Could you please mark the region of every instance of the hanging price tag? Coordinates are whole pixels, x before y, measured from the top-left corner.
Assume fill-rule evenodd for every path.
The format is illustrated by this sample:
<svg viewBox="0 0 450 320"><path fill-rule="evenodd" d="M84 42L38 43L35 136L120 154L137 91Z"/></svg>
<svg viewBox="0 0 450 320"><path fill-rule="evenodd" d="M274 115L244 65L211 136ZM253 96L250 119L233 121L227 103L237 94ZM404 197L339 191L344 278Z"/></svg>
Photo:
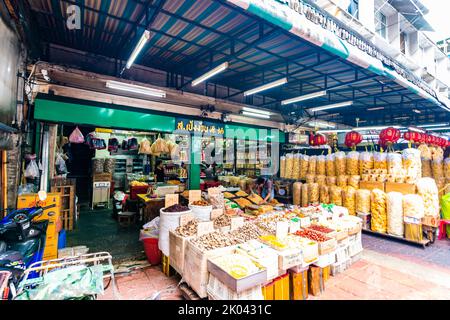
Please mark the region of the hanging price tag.
<svg viewBox="0 0 450 320"><path fill-rule="evenodd" d="M211 214L210 219L213 220L220 216L224 213L224 210L222 209L213 209L211 212Z"/></svg>
<svg viewBox="0 0 450 320"><path fill-rule="evenodd" d="M201 190L189 190L189 202L190 204L196 201L202 200L201 199Z"/></svg>
<svg viewBox="0 0 450 320"><path fill-rule="evenodd" d="M186 213L188 214L185 214L181 216L180 217L180 225L184 225L188 223L190 221L194 219L194 216L190 213Z"/></svg>
<svg viewBox="0 0 450 320"><path fill-rule="evenodd" d="M279 238L283 238L287 237L289 230L289 222L285 221L278 221L276 227L276 237Z"/></svg>
<svg viewBox="0 0 450 320"><path fill-rule="evenodd" d="M214 231L214 226L212 221L207 221L209 222L200 222L198 223L197 232L197 236L200 236L205 234L210 233Z"/></svg>
<svg viewBox="0 0 450 320"><path fill-rule="evenodd" d="M244 217L234 217L232 218L231 219L231 227L230 225L231 230L237 229L238 228L244 225Z"/></svg>
<svg viewBox="0 0 450 320"><path fill-rule="evenodd" d="M180 203L179 202L179 195L177 194L166 194L165 197L165 208L172 206L172 205Z"/></svg>

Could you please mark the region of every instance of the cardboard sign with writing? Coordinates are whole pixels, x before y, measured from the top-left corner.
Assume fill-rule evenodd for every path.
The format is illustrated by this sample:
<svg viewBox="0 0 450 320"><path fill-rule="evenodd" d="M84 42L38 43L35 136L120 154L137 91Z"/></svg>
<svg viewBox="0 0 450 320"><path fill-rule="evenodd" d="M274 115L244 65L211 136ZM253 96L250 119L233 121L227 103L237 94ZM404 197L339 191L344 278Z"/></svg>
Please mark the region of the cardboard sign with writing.
<svg viewBox="0 0 450 320"><path fill-rule="evenodd" d="M213 209L211 212L211 214L210 219L213 220L220 216L224 213L224 210L222 209Z"/></svg>
<svg viewBox="0 0 450 320"><path fill-rule="evenodd" d="M178 204L179 202L179 195L177 194L168 194L166 195L165 196L165 208L169 207L175 204Z"/></svg>
<svg viewBox="0 0 450 320"><path fill-rule="evenodd" d="M214 231L214 226L212 221L208 221L206 222L200 222L198 223L197 232L197 236L200 236L205 234L210 233Z"/></svg>
<svg viewBox="0 0 450 320"><path fill-rule="evenodd" d="M188 223L190 221L194 219L194 218L193 214L189 213L185 214L184 213L181 217L180 215L180 225L184 225Z"/></svg>
<svg viewBox="0 0 450 320"><path fill-rule="evenodd" d="M198 201L201 200L201 190L189 190L189 202L190 204L194 202L194 201Z"/></svg>
<svg viewBox="0 0 450 320"><path fill-rule="evenodd" d="M294 233L300 229L300 219L296 218L289 221L289 233Z"/></svg>
<svg viewBox="0 0 450 320"><path fill-rule="evenodd" d="M231 230L237 229L238 228L244 225L244 217L234 217L232 218L231 219Z"/></svg>
<svg viewBox="0 0 450 320"><path fill-rule="evenodd" d="M278 221L276 227L276 237L279 238L283 238L287 237L289 230L289 222L287 221Z"/></svg>

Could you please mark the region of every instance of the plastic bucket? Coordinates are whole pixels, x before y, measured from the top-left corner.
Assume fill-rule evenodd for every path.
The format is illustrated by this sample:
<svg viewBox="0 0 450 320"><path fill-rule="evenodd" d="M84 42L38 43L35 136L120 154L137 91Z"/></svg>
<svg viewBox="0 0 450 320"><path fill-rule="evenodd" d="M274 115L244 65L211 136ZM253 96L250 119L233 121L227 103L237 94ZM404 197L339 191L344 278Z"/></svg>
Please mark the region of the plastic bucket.
<svg viewBox="0 0 450 320"><path fill-rule="evenodd" d="M144 238L143 241L145 254L146 254L148 262L153 265L157 265L160 264L161 260L161 252L158 247L158 238Z"/></svg>

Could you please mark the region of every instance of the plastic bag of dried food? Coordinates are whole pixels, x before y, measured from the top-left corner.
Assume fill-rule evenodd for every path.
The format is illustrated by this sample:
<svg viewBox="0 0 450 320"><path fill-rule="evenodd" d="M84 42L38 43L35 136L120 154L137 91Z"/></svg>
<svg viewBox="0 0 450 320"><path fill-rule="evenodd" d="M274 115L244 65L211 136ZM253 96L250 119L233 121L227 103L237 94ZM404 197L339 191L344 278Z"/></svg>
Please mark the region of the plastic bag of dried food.
<svg viewBox="0 0 450 320"><path fill-rule="evenodd" d="M307 174L306 177L306 183L311 184L309 183L314 183L315 181L315 177L317 177L313 174Z"/></svg>
<svg viewBox="0 0 450 320"><path fill-rule="evenodd" d="M347 153L346 163L346 167L347 175L358 175L359 173L359 156L360 156L359 152L354 151Z"/></svg>
<svg viewBox="0 0 450 320"><path fill-rule="evenodd" d="M159 154L165 154L169 153L167 142L159 136L154 143L153 143L151 148L152 152L152 153Z"/></svg>
<svg viewBox="0 0 450 320"><path fill-rule="evenodd" d="M280 176L281 178L285 178L286 176L286 158L287 157L284 156L280 157Z"/></svg>
<svg viewBox="0 0 450 320"><path fill-rule="evenodd" d="M319 175L315 177L315 181L314 182L320 185L326 185L326 176L324 175Z"/></svg>
<svg viewBox="0 0 450 320"><path fill-rule="evenodd" d="M409 217L413 218L420 219L424 217L424 212L425 210L423 200L421 196L413 194L408 194L403 197L403 213L404 217Z"/></svg>
<svg viewBox="0 0 450 320"><path fill-rule="evenodd" d="M143 138L139 144L139 149L138 153L141 154L151 154L151 145L150 141L147 138Z"/></svg>
<svg viewBox="0 0 450 320"><path fill-rule="evenodd" d="M344 152L338 152L336 153L335 154L335 165L336 175L338 176L347 174L346 173L346 156Z"/></svg>
<svg viewBox="0 0 450 320"><path fill-rule="evenodd" d="M312 183L308 185L308 191L309 195L308 196L310 205L311 204L318 204L319 202L319 184L315 183Z"/></svg>
<svg viewBox="0 0 450 320"><path fill-rule="evenodd" d="M360 174L362 174L368 170L370 170L374 169L374 157L372 152L363 152L360 154L359 163Z"/></svg>
<svg viewBox="0 0 450 320"><path fill-rule="evenodd" d="M421 159L422 163L422 177L433 177L431 162L431 161L432 160L423 158Z"/></svg>
<svg viewBox="0 0 450 320"><path fill-rule="evenodd" d="M421 144L418 148L418 149L421 153L421 158L424 159L431 160L431 152L429 147L425 144Z"/></svg>
<svg viewBox="0 0 450 320"><path fill-rule="evenodd" d="M317 164L317 156L310 156L309 161L308 173L311 174L315 175L316 174Z"/></svg>
<svg viewBox="0 0 450 320"><path fill-rule="evenodd" d="M317 157L316 172L317 175L325 175L326 173L326 157L322 155Z"/></svg>
<svg viewBox="0 0 450 320"><path fill-rule="evenodd" d="M334 176L336 175L335 164L335 156L334 154L330 154L326 156L326 172L327 176Z"/></svg>
<svg viewBox="0 0 450 320"><path fill-rule="evenodd" d="M370 213L371 211L371 194L370 190L364 189L360 189L356 191L356 211L362 213Z"/></svg>
<svg viewBox="0 0 450 320"><path fill-rule="evenodd" d="M349 214L355 216L356 214L356 189L350 186L343 189L343 206L348 209Z"/></svg>
<svg viewBox="0 0 450 320"><path fill-rule="evenodd" d="M402 157L403 167L407 176L411 179L414 180L421 178L422 172L420 151L416 149L410 148L409 148L402 151Z"/></svg>
<svg viewBox="0 0 450 320"><path fill-rule="evenodd" d="M98 174L102 173L104 172L104 168L105 160L104 158L93 158L92 161L92 167L93 173Z"/></svg>
<svg viewBox="0 0 450 320"><path fill-rule="evenodd" d="M370 181L370 175L368 174L362 174L361 177L361 181L366 182Z"/></svg>
<svg viewBox="0 0 450 320"><path fill-rule="evenodd" d="M309 206L309 202L308 195L309 193L308 188L308 184L302 184L301 189L301 203L302 207L306 207Z"/></svg>
<svg viewBox="0 0 450 320"><path fill-rule="evenodd" d="M346 175L342 175L337 177L337 186L343 188L347 187L348 183L348 176Z"/></svg>
<svg viewBox="0 0 450 320"><path fill-rule="evenodd" d="M285 174L286 179L292 179L293 177L293 172L294 158L293 160L294 155L290 153L288 154L286 154L286 163Z"/></svg>
<svg viewBox="0 0 450 320"><path fill-rule="evenodd" d="M386 195L384 191L377 189L373 189L371 195L371 230L376 232L385 233L387 232L387 223L386 200Z"/></svg>
<svg viewBox="0 0 450 320"><path fill-rule="evenodd" d="M375 152L374 155L374 169L388 169L387 158L387 153L379 152Z"/></svg>
<svg viewBox="0 0 450 320"><path fill-rule="evenodd" d="M334 186L332 185L336 186L337 184L337 177L335 176L328 176L327 179L327 186Z"/></svg>
<svg viewBox="0 0 450 320"><path fill-rule="evenodd" d="M441 159L437 159L432 161L432 169L433 177L436 179L443 177L445 177L444 172L444 164L442 160Z"/></svg>
<svg viewBox="0 0 450 320"><path fill-rule="evenodd" d="M444 153L442 148L438 147L430 147L431 155L431 159L434 160L442 160L443 162L444 157Z"/></svg>
<svg viewBox="0 0 450 320"><path fill-rule="evenodd" d="M305 179L307 174L308 174L309 166L309 156L305 155L302 155L300 159L300 179Z"/></svg>
<svg viewBox="0 0 450 320"><path fill-rule="evenodd" d="M399 236L403 236L404 234L403 208L403 195L398 192L389 192L387 195L387 230L388 234Z"/></svg>
<svg viewBox="0 0 450 320"><path fill-rule="evenodd" d="M106 158L104 164L104 172L113 174L115 170L115 167L116 159L112 158Z"/></svg>
<svg viewBox="0 0 450 320"><path fill-rule="evenodd" d="M446 178L449 179L450 179L450 158L446 158L444 161L444 173Z"/></svg>
<svg viewBox="0 0 450 320"><path fill-rule="evenodd" d="M437 187L439 191L439 198L440 198L445 195L445 191L446 181L445 177L441 177L443 178L435 179L437 186Z"/></svg>
<svg viewBox="0 0 450 320"><path fill-rule="evenodd" d="M329 187L328 187L325 185L320 185L320 203L327 204L331 203L330 202L329 193Z"/></svg>
<svg viewBox="0 0 450 320"><path fill-rule="evenodd" d="M302 183L300 182L295 182L293 185L293 204L296 205L301 205L302 201L301 202L302 187Z"/></svg>
<svg viewBox="0 0 450 320"><path fill-rule="evenodd" d="M348 180L348 186L350 186L356 189L359 189L359 185L361 178L361 176L357 175L352 175L354 176L350 176Z"/></svg>
<svg viewBox="0 0 450 320"><path fill-rule="evenodd" d="M424 214L426 216L439 217L440 212L439 201L439 193L437 185L435 180L431 178L422 178L417 181L417 193L422 197L425 209Z"/></svg>
<svg viewBox="0 0 450 320"><path fill-rule="evenodd" d="M292 178L296 180L300 179L300 162L301 154L296 154L294 155L293 168L293 176Z"/></svg>
<svg viewBox="0 0 450 320"><path fill-rule="evenodd" d="M395 153L388 153L387 156L388 169L388 173L391 174L396 175L397 173L402 171L403 167L401 154Z"/></svg>
<svg viewBox="0 0 450 320"><path fill-rule="evenodd" d="M332 186L329 188L330 194L330 203L338 206L342 206L343 202L342 201L342 188L336 186Z"/></svg>

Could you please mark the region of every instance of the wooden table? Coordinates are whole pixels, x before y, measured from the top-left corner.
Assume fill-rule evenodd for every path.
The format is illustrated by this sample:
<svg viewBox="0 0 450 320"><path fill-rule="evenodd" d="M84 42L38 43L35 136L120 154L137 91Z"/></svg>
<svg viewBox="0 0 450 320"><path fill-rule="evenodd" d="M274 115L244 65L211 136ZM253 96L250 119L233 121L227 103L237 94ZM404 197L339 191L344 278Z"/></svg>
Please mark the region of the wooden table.
<svg viewBox="0 0 450 320"><path fill-rule="evenodd" d="M141 220L145 223L151 220L160 215L160 209L165 207L165 199L163 198L150 198L145 194L138 194L137 196L139 203L139 209Z"/></svg>

